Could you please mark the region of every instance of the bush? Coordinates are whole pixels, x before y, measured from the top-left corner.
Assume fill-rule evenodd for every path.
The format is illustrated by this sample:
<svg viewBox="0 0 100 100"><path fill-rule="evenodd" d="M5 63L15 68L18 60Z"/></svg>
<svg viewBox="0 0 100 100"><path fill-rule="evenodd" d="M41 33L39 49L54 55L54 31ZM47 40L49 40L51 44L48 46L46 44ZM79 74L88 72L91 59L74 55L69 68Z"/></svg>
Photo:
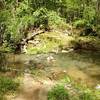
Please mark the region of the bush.
<svg viewBox="0 0 100 100"><path fill-rule="evenodd" d="M62 29L66 29L67 26L63 18L60 17L57 13L58 12L53 11L49 11L48 14L48 18L49 22L48 22L50 27L52 28L59 29L59 28Z"/></svg>
<svg viewBox="0 0 100 100"><path fill-rule="evenodd" d="M84 28L85 27L87 23L86 20L82 19L78 20L77 19L74 23L74 25L76 28L83 27Z"/></svg>
<svg viewBox="0 0 100 100"><path fill-rule="evenodd" d="M15 50L17 46L17 43L18 45L23 37L24 39L25 32L26 34L27 29L31 23L32 26L34 23L34 19L32 13L31 15L31 10L28 4L27 5L27 0L21 1L19 4L19 6L18 4L15 10L14 8L16 4L12 4L15 3L17 3L10 0L12 2L10 6L8 3L8 1L7 1L5 9L1 12L3 13L0 13L0 22L4 24L6 26L5 29L3 37L3 41L4 45L6 43L8 44L4 47L6 48L7 47L11 48L11 51L15 51ZM11 9L13 8L14 10Z"/></svg>
<svg viewBox="0 0 100 100"><path fill-rule="evenodd" d="M64 19L60 17L57 13L58 12L52 11L47 9L42 7L42 8L37 9L33 14L34 20L35 18L34 26L37 27L41 27L42 25L42 28L47 29L50 27L52 29L58 29L56 28L60 29L58 28L63 29L64 28L65 29L67 25L66 24L64 21Z"/></svg>
<svg viewBox="0 0 100 100"><path fill-rule="evenodd" d="M96 14L95 10L92 6L88 6L87 8L86 6L83 12L83 17L88 23L89 24L93 24L95 19Z"/></svg>
<svg viewBox="0 0 100 100"><path fill-rule="evenodd" d="M48 100L69 100L69 96L68 92L64 87L63 85L57 85L50 90L52 91L49 91L48 96Z"/></svg>
<svg viewBox="0 0 100 100"><path fill-rule="evenodd" d="M42 8L36 10L33 14L34 20L35 18L34 26L38 28L38 26L39 28L42 24L43 28L47 28L48 26L48 22L47 9L42 7Z"/></svg>

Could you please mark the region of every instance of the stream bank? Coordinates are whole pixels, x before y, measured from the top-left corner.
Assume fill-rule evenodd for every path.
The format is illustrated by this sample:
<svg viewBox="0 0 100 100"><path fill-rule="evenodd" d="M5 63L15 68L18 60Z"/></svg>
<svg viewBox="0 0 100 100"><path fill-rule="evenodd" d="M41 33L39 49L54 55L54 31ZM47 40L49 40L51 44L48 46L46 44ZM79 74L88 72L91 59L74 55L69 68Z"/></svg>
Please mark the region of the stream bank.
<svg viewBox="0 0 100 100"><path fill-rule="evenodd" d="M60 82L63 83L62 79L66 80L65 83L72 83L84 85L95 90L100 83L100 52L95 52L83 50L79 50L77 51L65 52L41 54L29 55L31 54L4 54L5 56L2 62L3 67L5 65L7 70L1 73L1 75L3 75L7 77L11 77L14 78L19 77L20 79L20 87L18 91L18 93L13 96L7 96L8 99L6 100L47 100L47 96L48 90L50 87L50 86L52 87L56 84Z"/></svg>

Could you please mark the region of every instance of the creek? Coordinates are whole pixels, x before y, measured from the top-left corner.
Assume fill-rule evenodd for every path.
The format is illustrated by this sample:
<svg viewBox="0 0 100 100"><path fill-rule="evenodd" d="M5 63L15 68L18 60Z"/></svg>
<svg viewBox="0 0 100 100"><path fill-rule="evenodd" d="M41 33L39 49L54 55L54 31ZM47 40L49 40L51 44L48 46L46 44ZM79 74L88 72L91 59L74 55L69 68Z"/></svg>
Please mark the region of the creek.
<svg viewBox="0 0 100 100"><path fill-rule="evenodd" d="M60 53L56 54L52 53L44 54L28 55L24 54L6 54L6 60L4 59L6 61L2 61L3 63L5 62L6 69L7 68L13 70L15 70L21 73L25 73L25 72L29 73L39 70L39 71L42 70L42 75L39 76L47 76L51 79L55 79L53 80L59 79L59 78L64 72L68 74L67 75L77 82L81 82L85 83L90 86L95 86L100 83L100 52L83 51L79 50L81 51L73 51L69 53ZM57 76L53 76L52 74L54 73ZM51 76L50 78L49 75L51 75ZM41 72L36 72L39 73ZM15 73L14 75L16 75Z"/></svg>

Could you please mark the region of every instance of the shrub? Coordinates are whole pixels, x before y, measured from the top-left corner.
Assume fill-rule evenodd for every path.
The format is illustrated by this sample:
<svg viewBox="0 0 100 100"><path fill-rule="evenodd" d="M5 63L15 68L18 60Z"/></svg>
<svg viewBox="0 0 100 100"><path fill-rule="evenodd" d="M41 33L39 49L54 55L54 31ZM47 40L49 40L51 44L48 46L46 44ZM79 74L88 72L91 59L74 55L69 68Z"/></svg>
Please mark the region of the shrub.
<svg viewBox="0 0 100 100"><path fill-rule="evenodd" d="M47 9L42 7L42 8L36 10L33 14L34 20L35 18L34 26L36 27L40 27L42 24L43 28L47 28L48 26L48 22Z"/></svg>
<svg viewBox="0 0 100 100"><path fill-rule="evenodd" d="M27 29L30 24L33 25L34 23L34 19L32 14L31 13L31 9L27 3L27 0L23 0L25 1L20 2L19 5L17 5L16 9L14 9L15 5L16 4L12 4L17 2L10 1L12 2L11 5L8 5L8 0L7 2L5 10L2 11L2 13L0 13L0 22L1 22L6 26L3 38L3 43L5 44L7 42L6 48L7 47L11 48L12 51L15 51L17 44L19 44L21 40L24 36L25 33Z"/></svg>
<svg viewBox="0 0 100 100"><path fill-rule="evenodd" d="M65 23L63 18L60 17L57 13L58 12L52 11L47 9L42 7L42 8L37 9L33 14L33 16L35 20L34 25L35 27L39 27L42 26L42 28L46 28L50 27L52 30L52 28L55 29L57 28L64 29L67 27L66 23Z"/></svg>
<svg viewBox="0 0 100 100"><path fill-rule="evenodd" d="M60 17L57 13L58 12L53 11L49 11L48 14L48 18L49 22L48 22L50 27L56 29L60 29L58 28L62 29L66 29L67 26L63 18Z"/></svg>
<svg viewBox="0 0 100 100"><path fill-rule="evenodd" d="M89 24L93 24L93 23L95 19L96 14L95 10L92 6L88 6L87 8L86 6L83 12L83 17L88 23Z"/></svg>
<svg viewBox="0 0 100 100"><path fill-rule="evenodd" d="M87 23L86 20L82 19L78 20L77 19L74 23L74 26L77 28L81 27L85 27Z"/></svg>
<svg viewBox="0 0 100 100"><path fill-rule="evenodd" d="M57 85L51 89L52 90L48 92L48 100L69 100L69 96L68 92L64 87L63 85Z"/></svg>

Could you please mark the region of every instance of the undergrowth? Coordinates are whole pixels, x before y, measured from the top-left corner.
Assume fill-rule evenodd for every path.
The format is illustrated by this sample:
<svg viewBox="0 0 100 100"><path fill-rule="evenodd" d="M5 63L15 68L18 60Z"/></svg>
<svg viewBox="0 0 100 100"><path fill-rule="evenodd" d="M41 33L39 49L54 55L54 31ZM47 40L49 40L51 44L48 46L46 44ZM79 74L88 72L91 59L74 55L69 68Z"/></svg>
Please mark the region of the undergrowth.
<svg viewBox="0 0 100 100"><path fill-rule="evenodd" d="M11 92L12 93L17 90L17 89L19 85L19 83L15 81L14 80L14 79L8 77L0 76L0 100L3 100L4 99L4 95L7 93Z"/></svg>

